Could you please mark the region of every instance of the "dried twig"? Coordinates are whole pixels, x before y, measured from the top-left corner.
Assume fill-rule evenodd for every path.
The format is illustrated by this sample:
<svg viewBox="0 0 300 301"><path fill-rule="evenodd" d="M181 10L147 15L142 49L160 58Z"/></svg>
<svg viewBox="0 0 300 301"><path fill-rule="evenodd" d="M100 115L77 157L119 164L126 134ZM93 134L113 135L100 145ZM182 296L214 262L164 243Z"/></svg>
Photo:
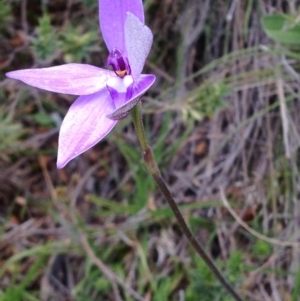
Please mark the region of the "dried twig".
<svg viewBox="0 0 300 301"><path fill-rule="evenodd" d="M284 247L292 246L296 246L299 247L300 243L298 242L281 241L273 238L270 238L259 233L247 225L236 213L232 208L229 203L225 195L224 188L220 187L220 196L223 203L235 220L245 229L250 233L256 237L262 240L272 244Z"/></svg>
<svg viewBox="0 0 300 301"><path fill-rule="evenodd" d="M286 157L290 159L291 158L291 154L289 142L289 135L288 137L289 131L289 122L288 113L287 109L284 95L283 84L282 79L278 78L277 81L277 86L278 96L280 104L280 109L282 122L283 134L284 143L285 149L285 153Z"/></svg>

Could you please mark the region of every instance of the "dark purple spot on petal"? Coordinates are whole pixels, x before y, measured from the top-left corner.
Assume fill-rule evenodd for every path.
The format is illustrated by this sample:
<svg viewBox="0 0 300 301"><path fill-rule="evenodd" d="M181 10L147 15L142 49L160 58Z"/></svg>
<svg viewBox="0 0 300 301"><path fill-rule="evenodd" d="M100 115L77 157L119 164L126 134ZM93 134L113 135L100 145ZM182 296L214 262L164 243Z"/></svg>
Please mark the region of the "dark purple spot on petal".
<svg viewBox="0 0 300 301"><path fill-rule="evenodd" d="M107 59L106 65L108 66L112 66L112 67L114 71L118 76L122 78L127 75L131 74L131 70L129 65L127 57L123 55L121 51L117 49L113 49L110 53Z"/></svg>

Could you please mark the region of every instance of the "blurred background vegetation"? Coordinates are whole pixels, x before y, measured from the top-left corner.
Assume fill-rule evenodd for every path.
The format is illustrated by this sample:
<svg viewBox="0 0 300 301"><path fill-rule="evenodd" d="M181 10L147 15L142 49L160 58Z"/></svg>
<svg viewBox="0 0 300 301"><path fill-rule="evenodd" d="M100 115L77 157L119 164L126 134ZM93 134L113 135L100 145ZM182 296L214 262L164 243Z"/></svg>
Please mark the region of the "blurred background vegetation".
<svg viewBox="0 0 300 301"><path fill-rule="evenodd" d="M144 72L156 74L157 82L142 100L147 134L165 178L191 228L227 278L247 301L300 301L300 251L299 247L300 211L299 195L300 191L299 157L300 135L299 99L300 1L292 0L164 0L144 0L146 23L154 32L154 43ZM72 161L62 170L56 170L57 138L60 124L74 97L42 91L6 78L4 73L12 70L52 66L70 62L87 63L102 67L106 64L107 51L99 30L97 0L0 0L0 301L124 300L155 301L228 301L232 300L186 242L172 214L142 164L140 149L130 118L123 119L104 141Z"/></svg>

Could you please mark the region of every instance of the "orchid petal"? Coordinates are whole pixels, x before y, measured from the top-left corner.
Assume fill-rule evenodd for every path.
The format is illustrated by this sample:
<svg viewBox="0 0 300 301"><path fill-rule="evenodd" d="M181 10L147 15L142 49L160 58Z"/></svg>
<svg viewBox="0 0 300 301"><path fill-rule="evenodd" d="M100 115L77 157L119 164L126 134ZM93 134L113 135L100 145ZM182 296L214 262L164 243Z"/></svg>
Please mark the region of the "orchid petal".
<svg viewBox="0 0 300 301"><path fill-rule="evenodd" d="M134 80L137 80L141 73L153 42L153 36L151 30L141 22L137 17L130 13L127 13L127 16L125 26L125 39L127 54L128 59L131 70L131 74Z"/></svg>
<svg viewBox="0 0 300 301"><path fill-rule="evenodd" d="M129 87L127 93L119 93L111 87L108 87L111 96L115 104L116 108L113 112L107 115L107 117L113 120L117 120L121 119L126 116L131 109L136 105L142 96L153 84L156 79L154 75L149 75L143 74L137 81L133 83L132 87ZM132 88L132 90L129 89Z"/></svg>
<svg viewBox="0 0 300 301"><path fill-rule="evenodd" d="M7 77L23 81L25 83L38 88L54 92L76 95L86 95L94 93L104 88L108 79L116 76L114 72L86 64L77 64L73 63L53 67L36 69L27 69L9 72L7 73Z"/></svg>
<svg viewBox="0 0 300 301"><path fill-rule="evenodd" d="M57 167L62 168L71 160L92 147L107 135L118 122L105 117L113 111L115 107L112 101L109 93L107 89L103 89L97 93L85 96L80 96L72 105L62 123L59 135L58 157L57 162Z"/></svg>
<svg viewBox="0 0 300 301"><path fill-rule="evenodd" d="M115 48L121 51L126 54L125 40L124 35L124 31L127 14L127 12L130 12L138 18L140 22L144 23L144 16L142 0L100 0L99 13L100 25L103 37L109 51Z"/></svg>

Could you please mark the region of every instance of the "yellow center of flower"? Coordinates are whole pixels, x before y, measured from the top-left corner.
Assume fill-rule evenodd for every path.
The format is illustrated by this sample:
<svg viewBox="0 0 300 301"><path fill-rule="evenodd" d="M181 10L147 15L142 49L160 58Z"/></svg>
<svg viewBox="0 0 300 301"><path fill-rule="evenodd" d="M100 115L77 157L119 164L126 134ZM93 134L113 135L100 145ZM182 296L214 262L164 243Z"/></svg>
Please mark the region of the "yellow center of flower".
<svg viewBox="0 0 300 301"><path fill-rule="evenodd" d="M127 74L126 70L116 70L115 72L118 76L122 78Z"/></svg>

